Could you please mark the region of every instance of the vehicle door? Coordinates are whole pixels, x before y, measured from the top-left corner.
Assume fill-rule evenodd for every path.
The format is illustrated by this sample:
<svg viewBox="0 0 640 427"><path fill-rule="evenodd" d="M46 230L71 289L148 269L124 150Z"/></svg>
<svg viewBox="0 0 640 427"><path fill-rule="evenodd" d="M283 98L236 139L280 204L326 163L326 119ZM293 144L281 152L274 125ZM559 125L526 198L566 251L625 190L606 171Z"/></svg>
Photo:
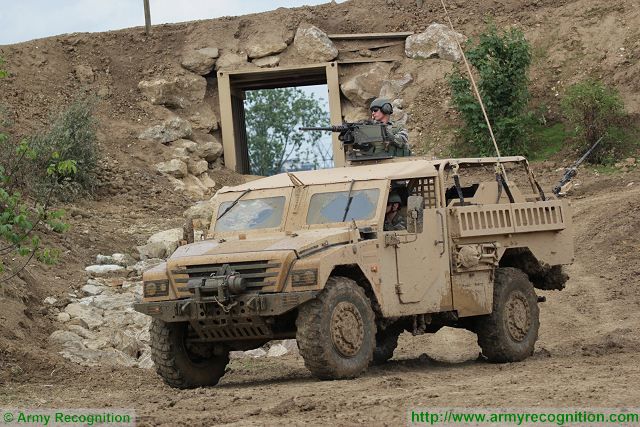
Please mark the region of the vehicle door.
<svg viewBox="0 0 640 427"><path fill-rule="evenodd" d="M408 230L390 231L383 231L381 239L381 247L383 263L383 281L386 295L385 302L389 307L389 312L385 315L404 315L452 310L452 296L450 280L450 268L445 209L440 207L437 198L437 177L433 176L392 182L392 189L401 195L403 205L400 211L400 215L413 215L407 208L407 200L409 196L419 196L423 197L422 228L411 234Z"/></svg>

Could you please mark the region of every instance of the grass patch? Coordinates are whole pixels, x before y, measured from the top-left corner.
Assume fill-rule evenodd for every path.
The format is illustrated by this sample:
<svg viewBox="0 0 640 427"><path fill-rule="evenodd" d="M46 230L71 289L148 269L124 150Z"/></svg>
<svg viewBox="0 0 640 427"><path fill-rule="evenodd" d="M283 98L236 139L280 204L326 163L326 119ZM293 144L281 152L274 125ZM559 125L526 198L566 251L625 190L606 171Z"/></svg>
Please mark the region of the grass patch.
<svg viewBox="0 0 640 427"><path fill-rule="evenodd" d="M555 154L561 151L565 144L565 141L572 135L566 131L562 123L557 123L550 127L546 127L539 123L534 123L530 129L531 131L531 140L529 160L538 161L543 161L548 159Z"/></svg>
<svg viewBox="0 0 640 427"><path fill-rule="evenodd" d="M598 165L592 168L592 170L600 174L605 175L615 175L613 174L621 173L621 170L609 164L605 164L607 165Z"/></svg>

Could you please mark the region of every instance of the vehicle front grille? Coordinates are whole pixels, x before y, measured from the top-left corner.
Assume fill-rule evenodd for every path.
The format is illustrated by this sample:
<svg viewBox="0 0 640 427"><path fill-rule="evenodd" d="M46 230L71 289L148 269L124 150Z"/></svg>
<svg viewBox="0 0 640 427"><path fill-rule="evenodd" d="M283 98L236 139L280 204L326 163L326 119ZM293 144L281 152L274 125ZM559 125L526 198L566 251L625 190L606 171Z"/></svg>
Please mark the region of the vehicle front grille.
<svg viewBox="0 0 640 427"><path fill-rule="evenodd" d="M247 290L257 290L274 285L279 272L281 264L277 262L271 262L267 260L261 260L259 261L253 261L233 262L227 263L231 270L237 272L240 277L244 278L247 283ZM210 264L187 266L173 271L174 274L185 275L189 277L179 277L175 279L177 284L186 284L190 279L197 278L206 278L218 272L218 269L224 265L224 263Z"/></svg>

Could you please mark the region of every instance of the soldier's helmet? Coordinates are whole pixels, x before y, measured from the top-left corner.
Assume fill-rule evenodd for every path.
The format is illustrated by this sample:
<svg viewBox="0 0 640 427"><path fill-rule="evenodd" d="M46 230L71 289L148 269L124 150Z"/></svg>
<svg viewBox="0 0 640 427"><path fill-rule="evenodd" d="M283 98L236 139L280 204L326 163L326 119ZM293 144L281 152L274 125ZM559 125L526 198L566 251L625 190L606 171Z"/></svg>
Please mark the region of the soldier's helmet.
<svg viewBox="0 0 640 427"><path fill-rule="evenodd" d="M383 113L387 115L391 115L393 112L393 108L391 103L388 99L382 98L376 98L371 102L370 106L370 110L373 110L375 108L379 108Z"/></svg>
<svg viewBox="0 0 640 427"><path fill-rule="evenodd" d="M390 192L389 197L387 203L388 204L394 203L398 203L402 204L402 201L400 195L395 192Z"/></svg>

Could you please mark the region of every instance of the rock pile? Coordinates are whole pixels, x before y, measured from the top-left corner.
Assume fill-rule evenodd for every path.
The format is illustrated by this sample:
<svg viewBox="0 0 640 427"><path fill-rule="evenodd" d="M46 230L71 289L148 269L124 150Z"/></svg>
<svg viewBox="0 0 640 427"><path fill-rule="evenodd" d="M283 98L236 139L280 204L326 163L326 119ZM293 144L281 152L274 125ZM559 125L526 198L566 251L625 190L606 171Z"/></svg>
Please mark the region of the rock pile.
<svg viewBox="0 0 640 427"><path fill-rule="evenodd" d="M129 255L114 254L110 256L98 255L96 265L88 266L86 270L90 277L80 291L80 295L70 293L70 301L57 315L57 320L63 325L62 329L54 331L49 338L50 343L62 347L60 354L67 359L85 366L115 366L151 368L153 364L150 357L149 330L150 318L133 310L134 302L140 301L142 296L142 286L141 275L144 270L163 261L159 259L136 262ZM55 305L55 300L49 297L47 302Z"/></svg>

